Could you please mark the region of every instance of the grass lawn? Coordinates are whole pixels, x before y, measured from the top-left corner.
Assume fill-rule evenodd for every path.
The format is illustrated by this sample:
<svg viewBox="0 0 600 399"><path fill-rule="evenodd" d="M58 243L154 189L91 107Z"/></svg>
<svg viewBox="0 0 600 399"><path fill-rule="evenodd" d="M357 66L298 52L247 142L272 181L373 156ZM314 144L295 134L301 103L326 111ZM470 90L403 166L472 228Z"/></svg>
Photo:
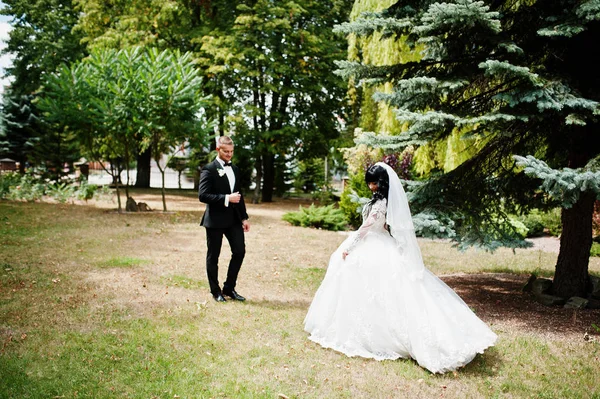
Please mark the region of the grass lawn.
<svg viewBox="0 0 600 399"><path fill-rule="evenodd" d="M168 213L116 214L114 203L64 204L0 202L0 398L439 398L600 398L600 340L591 323L600 324L600 311L576 311L559 308L545 308L520 291L530 272L551 276L557 254L538 250L498 250L494 255L472 250L460 254L446 242L421 241L426 266L446 281L500 337L497 345L454 374L432 375L411 360L377 361L353 358L322 348L308 340L302 323L312 297L324 275L330 253L344 240L344 234L290 226L281 220L282 213L298 208L298 203L289 200L249 206L252 226L247 236L247 254L236 289L249 299L244 303L215 304L210 295L204 269L205 231L198 225L203 209L195 193L171 190L167 199ZM133 191L134 199L148 203L152 209L162 209L159 190ZM590 271L600 276L600 258L590 260ZM225 243L221 264L223 282L229 250Z"/></svg>

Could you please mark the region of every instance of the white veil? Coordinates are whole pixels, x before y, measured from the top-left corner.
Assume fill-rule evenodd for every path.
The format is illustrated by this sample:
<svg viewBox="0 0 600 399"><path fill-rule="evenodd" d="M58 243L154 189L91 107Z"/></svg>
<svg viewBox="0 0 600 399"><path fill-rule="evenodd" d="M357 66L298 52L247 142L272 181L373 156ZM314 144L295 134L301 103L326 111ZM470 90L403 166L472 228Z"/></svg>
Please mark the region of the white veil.
<svg viewBox="0 0 600 399"><path fill-rule="evenodd" d="M420 279L423 273L424 267L420 249L417 241L408 202L407 197L399 178L393 169L388 165L379 161L376 165L382 166L387 172L389 179L389 189L387 203L387 209L386 222L390 229L390 233L397 243L405 259L406 263L405 267L411 280Z"/></svg>

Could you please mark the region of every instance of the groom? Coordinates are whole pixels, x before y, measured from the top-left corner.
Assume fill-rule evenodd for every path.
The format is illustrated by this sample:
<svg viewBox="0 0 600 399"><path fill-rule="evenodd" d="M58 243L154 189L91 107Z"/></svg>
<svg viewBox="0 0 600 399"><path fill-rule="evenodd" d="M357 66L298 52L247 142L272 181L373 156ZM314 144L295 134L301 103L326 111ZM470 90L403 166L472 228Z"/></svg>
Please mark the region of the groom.
<svg viewBox="0 0 600 399"><path fill-rule="evenodd" d="M206 228L207 246L207 253L206 264L208 279L212 296L218 302L226 302L224 295L242 302L246 299L235 291L237 277L245 255L245 244L244 233L249 231L250 226L243 196L239 193L240 185L239 168L231 163L235 144L229 136L219 136L217 140L217 159L203 167L200 178L199 189L199 200L207 205L200 224ZM227 273L227 278L221 291L218 279L218 259L221 251L223 236L227 238L232 254Z"/></svg>

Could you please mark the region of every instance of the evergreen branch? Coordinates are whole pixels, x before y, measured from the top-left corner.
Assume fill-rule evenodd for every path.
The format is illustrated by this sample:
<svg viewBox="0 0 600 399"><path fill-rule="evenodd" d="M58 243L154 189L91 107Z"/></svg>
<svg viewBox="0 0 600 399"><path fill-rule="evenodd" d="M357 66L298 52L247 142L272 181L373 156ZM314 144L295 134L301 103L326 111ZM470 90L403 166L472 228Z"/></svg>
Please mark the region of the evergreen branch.
<svg viewBox="0 0 600 399"><path fill-rule="evenodd" d="M600 21L600 0L590 0L582 3L575 11L575 13L578 17L587 21Z"/></svg>
<svg viewBox="0 0 600 399"><path fill-rule="evenodd" d="M393 34L399 34L406 33L413 25L409 19L405 19L399 20L395 18L361 18L351 22L347 22L334 26L333 31L335 33L352 34L363 37L371 35L375 32L379 31L385 36Z"/></svg>
<svg viewBox="0 0 600 399"><path fill-rule="evenodd" d="M525 157L513 155L517 165L523 167L526 174L536 177L542 180L541 188L552 197L561 201L564 208L571 208L579 199L581 193L588 191L594 192L600 200L600 171L587 170L584 168L573 169L569 168L564 168L561 170L552 169L544 162L530 155Z"/></svg>
<svg viewBox="0 0 600 399"><path fill-rule="evenodd" d="M468 110L473 113L475 104L482 104L478 111L482 111L483 104L491 101L493 97L499 94L508 92L514 89L513 83L519 80L516 78L512 79L504 82L504 81L488 90L470 97L467 97L462 101L456 104L451 108L455 109L459 109L463 108ZM472 85L475 89L482 85L478 85L476 81ZM479 101L481 100L487 100L485 101ZM465 97L463 92L463 97Z"/></svg>
<svg viewBox="0 0 600 399"><path fill-rule="evenodd" d="M482 1L473 1L466 0L454 3L435 3L431 5L423 15L421 19L421 25L417 25L413 30L417 35L425 35L435 33L442 31L447 32L453 29L457 29L462 31L472 29L477 26L480 29L486 29L495 34L501 32L501 25L499 19L500 14L495 11L489 11L489 7Z"/></svg>
<svg viewBox="0 0 600 399"><path fill-rule="evenodd" d="M387 136L379 135L373 132L364 132L362 135L355 139L355 144L365 144L369 146L377 147L394 151L400 151L410 145L420 146L426 144L428 141L418 139L414 136L406 132L397 135Z"/></svg>

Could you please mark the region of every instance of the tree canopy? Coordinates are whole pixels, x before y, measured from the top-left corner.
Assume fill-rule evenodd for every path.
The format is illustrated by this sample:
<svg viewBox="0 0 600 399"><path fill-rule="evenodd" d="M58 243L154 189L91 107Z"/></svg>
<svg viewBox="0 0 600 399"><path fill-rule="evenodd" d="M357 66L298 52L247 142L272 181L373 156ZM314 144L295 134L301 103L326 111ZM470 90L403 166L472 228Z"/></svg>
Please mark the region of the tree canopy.
<svg viewBox="0 0 600 399"><path fill-rule="evenodd" d="M69 130L78 136L88 158L95 160L112 160L123 159L126 166L138 152L150 147L157 163L164 174L164 168L161 164L161 156L167 155L194 138L206 138L206 121L200 115L206 100L200 94L201 78L192 61L192 54L167 50L136 48L122 50L102 49L92 51L90 57L69 67L63 66L58 74L50 75L39 106L45 111L44 116L48 122L53 124L56 130ZM163 178L163 208L166 210Z"/></svg>
<svg viewBox="0 0 600 399"><path fill-rule="evenodd" d="M342 22L347 14L346 1L315 2L306 0L275 4L271 1L260 0L238 5L238 15L233 26L227 32L217 31L202 38L201 56L206 75L210 77L212 88L226 116L231 114L230 125L221 128L239 132L242 143L251 149L257 172L257 188L262 184L262 201L272 201L276 175L276 164L283 165L287 159L296 155L325 156L328 150L327 142L340 134L337 118L343 110L344 91L341 80L332 73L334 60L344 57L344 42L331 31L334 24Z"/></svg>
<svg viewBox="0 0 600 399"><path fill-rule="evenodd" d="M65 164L71 166L79 157L76 146L73 141L65 132L47 130L48 126L40 122L36 101L37 94L46 76L54 72L61 64L73 62L85 56L85 46L80 43L81 36L71 30L76 24L79 14L74 10L72 0L5 0L0 14L12 17L10 22L12 26L4 53L12 55L12 65L6 68L6 76L12 77L10 87L3 93L3 129L0 148L0 153L18 160L23 172L25 165L43 167L56 179L61 175Z"/></svg>

